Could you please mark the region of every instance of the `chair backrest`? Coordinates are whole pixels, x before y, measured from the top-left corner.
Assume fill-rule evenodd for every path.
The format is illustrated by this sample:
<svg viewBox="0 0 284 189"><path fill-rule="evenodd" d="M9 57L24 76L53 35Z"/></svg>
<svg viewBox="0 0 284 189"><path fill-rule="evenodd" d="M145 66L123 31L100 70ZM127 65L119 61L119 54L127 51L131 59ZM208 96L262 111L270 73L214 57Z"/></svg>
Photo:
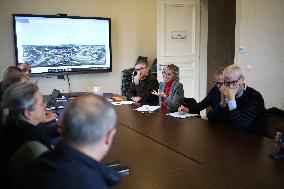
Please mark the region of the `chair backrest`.
<svg viewBox="0 0 284 189"><path fill-rule="evenodd" d="M151 66L151 72L153 73L157 73L157 58L155 58Z"/></svg>
<svg viewBox="0 0 284 189"><path fill-rule="evenodd" d="M277 116L283 118L284 118L284 111L278 108L274 107L268 109L267 108L266 113Z"/></svg>
<svg viewBox="0 0 284 189"><path fill-rule="evenodd" d="M265 116L265 129L268 137L273 139L276 133L276 132L280 132L284 133L284 111L275 107L267 109Z"/></svg>
<svg viewBox="0 0 284 189"><path fill-rule="evenodd" d="M9 160L8 170L8 175L14 179L17 179L18 177L21 173L24 168L30 163L42 154L48 151L48 148L44 145L39 142L35 141L28 141L20 146Z"/></svg>

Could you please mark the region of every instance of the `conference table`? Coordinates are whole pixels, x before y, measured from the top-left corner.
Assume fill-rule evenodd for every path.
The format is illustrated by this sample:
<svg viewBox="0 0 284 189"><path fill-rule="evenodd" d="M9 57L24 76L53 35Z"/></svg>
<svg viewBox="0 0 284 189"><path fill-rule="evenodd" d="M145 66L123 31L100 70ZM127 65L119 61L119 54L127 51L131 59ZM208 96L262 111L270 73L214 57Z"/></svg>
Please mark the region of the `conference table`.
<svg viewBox="0 0 284 189"><path fill-rule="evenodd" d="M274 188L272 189L284 188L284 159L279 160L275 160L269 157L270 154L279 150L271 139L257 135L253 133L238 133L231 128L225 125L214 124L200 118L194 117L183 119L171 117L165 112L160 109L151 113L139 112L134 110L142 104L132 104L126 105L115 106L118 116L117 129L117 133L114 139L113 144L109 152L103 160L105 162L119 161L123 165L127 165L130 169L129 174L122 176L121 183L113 187L119 189L162 189L191 188L204 189L211 188L215 189L264 188ZM60 118L65 110L60 110Z"/></svg>
<svg viewBox="0 0 284 189"><path fill-rule="evenodd" d="M194 117L183 119L174 118L169 116L160 109L152 113L142 113L134 110L138 104L115 106L118 116L118 131L111 148L109 152L103 161L107 162L112 161L119 161L130 168L130 173L127 175L123 175L121 183L113 188L157 189L184 188L254 188L284 188L284 160L275 160L269 157L270 154L279 150L274 144L273 140L251 133L238 133L229 127L224 125L213 124L203 119Z"/></svg>

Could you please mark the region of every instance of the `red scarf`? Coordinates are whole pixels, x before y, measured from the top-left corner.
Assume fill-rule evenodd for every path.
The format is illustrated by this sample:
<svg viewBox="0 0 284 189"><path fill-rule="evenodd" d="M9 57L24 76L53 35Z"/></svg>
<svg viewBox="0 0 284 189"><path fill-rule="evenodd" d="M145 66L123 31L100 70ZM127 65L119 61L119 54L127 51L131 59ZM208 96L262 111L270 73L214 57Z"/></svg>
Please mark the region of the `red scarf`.
<svg viewBox="0 0 284 189"><path fill-rule="evenodd" d="M168 83L166 83L165 87L165 91L164 92L167 97L169 96L170 89L173 83L173 80Z"/></svg>
<svg viewBox="0 0 284 189"><path fill-rule="evenodd" d="M171 81L170 82L165 84L165 88L164 92L167 98L169 96L170 90L171 87L174 81L173 80ZM167 109L167 107L166 103L164 103L165 98L162 98L163 103L162 104L162 108L163 110Z"/></svg>

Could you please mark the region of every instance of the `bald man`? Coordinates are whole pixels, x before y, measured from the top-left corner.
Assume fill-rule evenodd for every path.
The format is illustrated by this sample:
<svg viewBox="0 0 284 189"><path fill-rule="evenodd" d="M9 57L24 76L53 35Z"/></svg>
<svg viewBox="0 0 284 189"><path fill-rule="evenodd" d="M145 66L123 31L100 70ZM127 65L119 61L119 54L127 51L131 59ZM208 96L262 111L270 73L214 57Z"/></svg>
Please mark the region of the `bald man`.
<svg viewBox="0 0 284 189"><path fill-rule="evenodd" d="M86 96L83 96L71 102L65 111L63 121L62 142L56 147L54 151L49 152L42 156L28 169L24 172L23 177L19 182L16 188L43 189L51 189L64 188L75 189L79 188L88 189L106 189L119 182L119 175L103 165L100 162L107 153L111 146L113 138L116 132L116 113L113 106L103 98L97 96L90 95Z"/></svg>
<svg viewBox="0 0 284 189"><path fill-rule="evenodd" d="M253 131L264 135L264 131L257 127L262 121L264 117L265 109L264 105L264 101L261 94L257 91L250 87L245 84L245 79L239 66L234 64L225 68L223 72L224 79L224 83L220 90L221 94L219 106L215 107L212 111L208 113L208 117L209 121L227 123L236 130L240 132L247 131Z"/></svg>

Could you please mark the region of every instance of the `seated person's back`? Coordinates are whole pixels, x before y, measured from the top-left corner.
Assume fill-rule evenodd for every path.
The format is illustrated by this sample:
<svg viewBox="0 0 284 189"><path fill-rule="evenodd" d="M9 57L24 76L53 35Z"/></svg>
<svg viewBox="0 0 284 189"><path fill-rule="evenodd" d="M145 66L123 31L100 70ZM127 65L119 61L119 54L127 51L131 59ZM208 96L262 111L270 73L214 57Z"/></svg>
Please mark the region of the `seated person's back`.
<svg viewBox="0 0 284 189"><path fill-rule="evenodd" d="M116 114L113 106L101 97L89 95L80 97L71 102L67 108L64 115L63 122L64 127L62 135L62 141L54 150L43 155L28 168L27 168L18 182L16 188L43 189L54 189L61 188L76 189L80 188L89 189L105 189L113 185L118 183L120 179L118 174L105 167L101 164L99 162L107 153L112 143L113 138L116 132Z"/></svg>

